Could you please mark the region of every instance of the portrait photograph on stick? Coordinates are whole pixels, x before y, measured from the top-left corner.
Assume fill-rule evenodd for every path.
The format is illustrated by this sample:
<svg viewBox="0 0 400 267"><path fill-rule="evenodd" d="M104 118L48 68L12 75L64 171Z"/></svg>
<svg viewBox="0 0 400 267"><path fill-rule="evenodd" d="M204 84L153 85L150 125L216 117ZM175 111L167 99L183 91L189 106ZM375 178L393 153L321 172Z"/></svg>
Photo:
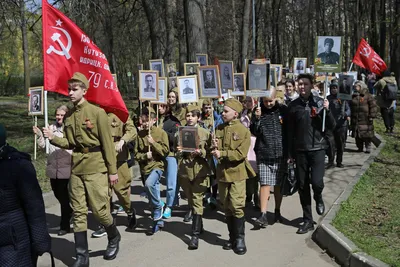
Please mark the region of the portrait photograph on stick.
<svg viewBox="0 0 400 267"><path fill-rule="evenodd" d="M139 71L139 98L140 100L144 100L157 101L158 99L158 73L160 73L156 70L141 70L143 71Z"/></svg>
<svg viewBox="0 0 400 267"><path fill-rule="evenodd" d="M184 152L192 152L199 148L199 146L198 127L190 126L182 126L178 128L178 145L180 149Z"/></svg>
<svg viewBox="0 0 400 267"><path fill-rule="evenodd" d="M176 77L177 75L176 67L176 63L169 63L171 64L166 64L166 71L167 69L166 73L168 74L168 77Z"/></svg>
<svg viewBox="0 0 400 267"><path fill-rule="evenodd" d="M283 65L281 64L271 64L270 68L273 69L273 67L276 71L277 78L277 82L280 82L282 79Z"/></svg>
<svg viewBox="0 0 400 267"><path fill-rule="evenodd" d="M200 62L200 66L207 66L208 64L208 55L206 54L196 54L196 60L199 64Z"/></svg>
<svg viewBox="0 0 400 267"><path fill-rule="evenodd" d="M317 36L316 43L315 51L316 51L314 64L315 72L341 72L342 60L342 55L341 57L342 49L342 36Z"/></svg>
<svg viewBox="0 0 400 267"><path fill-rule="evenodd" d="M149 62L150 70L154 70L158 71L158 77L165 77L164 70L164 64L163 59L156 59L154 60L149 60Z"/></svg>
<svg viewBox="0 0 400 267"><path fill-rule="evenodd" d="M198 92L197 79L197 75L193 75L189 76L178 76L177 78L179 97L179 103L193 103L198 102Z"/></svg>
<svg viewBox="0 0 400 267"><path fill-rule="evenodd" d="M339 89L338 96L340 99L347 100L352 100L352 91L353 85L355 81L353 76L351 75L346 75L340 74L339 77Z"/></svg>
<svg viewBox="0 0 400 267"><path fill-rule="evenodd" d="M220 60L219 63L220 78L221 82L221 86L222 90L221 91L222 95L227 94L229 89L230 90L233 89L233 72L234 74L233 65L233 61L226 61Z"/></svg>
<svg viewBox="0 0 400 267"><path fill-rule="evenodd" d="M294 64L293 66L294 74L297 75L304 73L306 73L307 59L308 58L294 58Z"/></svg>
<svg viewBox="0 0 400 267"><path fill-rule="evenodd" d="M44 110L43 109L43 95L44 93L43 86L39 86L41 87L30 87L29 90L29 97L28 114L31 115L43 115Z"/></svg>
<svg viewBox="0 0 400 267"><path fill-rule="evenodd" d="M214 65L209 65L211 66L202 66L198 67L198 71L199 91L199 98L219 98L221 94L221 88L219 76L219 70L218 66Z"/></svg>
<svg viewBox="0 0 400 267"><path fill-rule="evenodd" d="M269 91L270 85L270 64L268 60L263 61L259 59L254 60L250 60L248 65L247 76L246 80L248 85L246 89L246 95L254 97L269 97L270 93ZM255 64L252 62L261 62ZM266 63L260 63L264 61Z"/></svg>
<svg viewBox="0 0 400 267"><path fill-rule="evenodd" d="M276 88L277 86L277 78L276 69L272 67L270 69L270 85Z"/></svg>
<svg viewBox="0 0 400 267"><path fill-rule="evenodd" d="M197 67L201 66L200 65L200 63L196 63L198 62L194 63L184 63L184 75L187 76L193 75L197 75Z"/></svg>
<svg viewBox="0 0 400 267"><path fill-rule="evenodd" d="M234 85L233 89L231 93L232 96L244 96L246 92L246 78L245 73L234 73Z"/></svg>
<svg viewBox="0 0 400 267"><path fill-rule="evenodd" d="M167 96L168 92L167 87L167 78L165 77L159 77L158 80L158 100L154 101L151 101L151 103L156 104L167 104Z"/></svg>
<svg viewBox="0 0 400 267"><path fill-rule="evenodd" d="M168 80L168 90L171 90L177 87L177 78L175 77L169 77Z"/></svg>

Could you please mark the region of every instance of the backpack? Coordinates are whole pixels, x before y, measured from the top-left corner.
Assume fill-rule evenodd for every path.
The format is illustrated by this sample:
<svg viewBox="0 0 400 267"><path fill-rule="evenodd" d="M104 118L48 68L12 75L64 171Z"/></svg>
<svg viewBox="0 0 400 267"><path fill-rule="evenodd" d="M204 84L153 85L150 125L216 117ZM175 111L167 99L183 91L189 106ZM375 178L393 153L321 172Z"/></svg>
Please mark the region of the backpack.
<svg viewBox="0 0 400 267"><path fill-rule="evenodd" d="M397 94L398 88L396 84L392 83L390 83L386 82L385 88L384 86L382 93L382 96L384 100L396 100L397 98Z"/></svg>

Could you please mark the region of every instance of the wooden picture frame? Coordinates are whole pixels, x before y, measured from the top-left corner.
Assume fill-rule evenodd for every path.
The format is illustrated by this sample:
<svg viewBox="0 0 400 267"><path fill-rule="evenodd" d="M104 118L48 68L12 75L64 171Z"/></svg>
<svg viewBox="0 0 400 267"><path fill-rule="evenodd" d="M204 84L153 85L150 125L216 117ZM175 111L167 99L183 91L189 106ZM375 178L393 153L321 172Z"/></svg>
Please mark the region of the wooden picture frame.
<svg viewBox="0 0 400 267"><path fill-rule="evenodd" d="M179 101L179 103L183 104L184 103L197 103L198 101L198 90L197 79L197 75L193 75L189 76L178 76L177 78Z"/></svg>
<svg viewBox="0 0 400 267"><path fill-rule="evenodd" d="M199 98L219 98L221 95L221 85L220 80L219 67L216 65L210 65L206 66L201 66L197 68L198 74L199 94Z"/></svg>
<svg viewBox="0 0 400 267"><path fill-rule="evenodd" d="M159 80L158 74L158 70L143 70L139 71L139 99L143 101L147 100L152 101L157 101L158 99L158 78ZM145 80L152 76L152 81Z"/></svg>
<svg viewBox="0 0 400 267"><path fill-rule="evenodd" d="M193 63L184 63L184 76L189 76L198 74L197 73L197 67L201 66L200 65L200 63L195 62ZM192 68L194 69L191 69Z"/></svg>
<svg viewBox="0 0 400 267"><path fill-rule="evenodd" d="M177 75L176 63L169 63L171 64L166 64L166 69L165 73L167 74L167 77L176 77Z"/></svg>
<svg viewBox="0 0 400 267"><path fill-rule="evenodd" d="M167 97L168 91L167 78L165 77L159 77L158 80L158 100L156 101L150 101L151 103L156 104L167 104L167 100L168 96Z"/></svg>
<svg viewBox="0 0 400 267"><path fill-rule="evenodd" d="M149 64L150 70L157 70L159 73L158 77L165 77L164 68L164 63L163 59L155 59L153 60L149 60Z"/></svg>
<svg viewBox="0 0 400 267"><path fill-rule="evenodd" d="M28 110L28 114L33 116L42 115L43 115L44 111L44 99L43 101L44 95L44 88L43 86L40 86L36 87L29 87L29 97Z"/></svg>
<svg viewBox="0 0 400 267"><path fill-rule="evenodd" d="M180 126L178 129L178 145L182 152L192 152L199 148L199 143L198 127L192 126Z"/></svg>
<svg viewBox="0 0 400 267"><path fill-rule="evenodd" d="M234 69L233 66L233 61L229 61L221 60L219 62L220 73L221 87L221 94L223 95L229 92L228 91L228 90L232 90L233 88L234 81L233 80Z"/></svg>
<svg viewBox="0 0 400 267"><path fill-rule="evenodd" d="M257 97L270 97L270 59L255 59L253 60L249 60L249 64L247 65L246 74L246 96Z"/></svg>
<svg viewBox="0 0 400 267"><path fill-rule="evenodd" d="M232 90L231 95L234 96L245 96L246 94L246 74L244 73L234 73L234 87Z"/></svg>
<svg viewBox="0 0 400 267"><path fill-rule="evenodd" d="M278 82L282 81L283 65L281 64L271 64L270 66L271 70L273 68L275 68L277 77L277 82L280 83Z"/></svg>
<svg viewBox="0 0 400 267"><path fill-rule="evenodd" d="M293 72L296 76L300 74L306 73L307 63L307 58L303 58L305 57L301 58L294 58L293 65Z"/></svg>
<svg viewBox="0 0 400 267"><path fill-rule="evenodd" d="M199 53L197 54L196 55L196 62L200 63L200 66L207 66L208 64L208 54L203 54Z"/></svg>
<svg viewBox="0 0 400 267"><path fill-rule="evenodd" d="M277 78L276 68L270 68L270 85L274 87L275 88L276 88L278 83Z"/></svg>

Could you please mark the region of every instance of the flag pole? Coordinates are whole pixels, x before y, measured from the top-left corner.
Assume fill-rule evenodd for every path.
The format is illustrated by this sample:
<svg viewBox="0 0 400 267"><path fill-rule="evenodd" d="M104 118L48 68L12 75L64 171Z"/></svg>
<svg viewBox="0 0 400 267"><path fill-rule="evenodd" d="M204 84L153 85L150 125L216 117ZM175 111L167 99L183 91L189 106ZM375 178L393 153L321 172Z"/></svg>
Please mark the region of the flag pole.
<svg viewBox="0 0 400 267"><path fill-rule="evenodd" d="M34 135L34 160L36 160L37 156L37 138L35 133ZM36 129L37 126L37 116L34 116L34 125Z"/></svg>
<svg viewBox="0 0 400 267"><path fill-rule="evenodd" d="M349 68L349 71L347 72L350 72L352 68L354 63L352 62Z"/></svg>
<svg viewBox="0 0 400 267"><path fill-rule="evenodd" d="M49 124L48 123L48 91L45 90L44 93L44 111L45 127L47 128ZM45 140L45 144L46 154L49 154L49 140L46 136Z"/></svg>
<svg viewBox="0 0 400 267"><path fill-rule="evenodd" d="M326 94L328 89L328 73L326 73L325 81L324 98L324 102L326 98ZM323 111L323 115L322 128L322 132L325 132L325 128L326 114L326 110L324 107Z"/></svg>

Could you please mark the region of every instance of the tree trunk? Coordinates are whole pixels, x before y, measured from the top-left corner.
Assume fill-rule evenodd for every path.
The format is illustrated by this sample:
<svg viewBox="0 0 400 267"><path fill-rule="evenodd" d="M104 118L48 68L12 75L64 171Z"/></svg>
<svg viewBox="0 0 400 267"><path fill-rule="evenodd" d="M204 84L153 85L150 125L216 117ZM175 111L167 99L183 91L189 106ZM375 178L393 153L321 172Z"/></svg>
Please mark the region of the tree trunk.
<svg viewBox="0 0 400 267"><path fill-rule="evenodd" d="M385 60L386 54L386 0L381 0L380 3L380 48L380 54L379 54L381 58Z"/></svg>
<svg viewBox="0 0 400 267"><path fill-rule="evenodd" d="M175 62L175 56L174 45L175 35L174 16L173 11L175 7L175 1L171 0L165 0L166 20L167 41L167 44L166 51L164 59L165 59L167 63L171 63Z"/></svg>
<svg viewBox="0 0 400 267"><path fill-rule="evenodd" d="M398 83L400 83L400 25L400 0L396 0L394 6L395 4L394 11L395 18L394 20L392 34L392 41L393 39L391 54L391 71L395 73L397 80Z"/></svg>
<svg viewBox="0 0 400 267"><path fill-rule="evenodd" d="M245 68L244 61L247 58L248 54L249 39L250 19L251 1L253 0L245 0L243 18L242 27L242 31L241 42L242 40L241 48L240 59L238 63L239 69L243 72L245 72Z"/></svg>
<svg viewBox="0 0 400 267"><path fill-rule="evenodd" d="M22 42L23 48L23 54L24 74L24 89L27 95L29 93L30 81L30 74L29 59L29 55L27 29L27 25L25 17L25 4L24 0L20 0L19 2L21 21Z"/></svg>
<svg viewBox="0 0 400 267"><path fill-rule="evenodd" d="M187 48L188 62L196 62L196 53L207 53L207 40L204 21L204 7L206 3L206 0L184 0L185 16L186 32Z"/></svg>
<svg viewBox="0 0 400 267"><path fill-rule="evenodd" d="M114 44L113 27L111 9L110 5L109 0L105 0L104 2L105 6L104 27L105 36L107 41L107 52L108 50L107 56L108 62L110 66L110 69L111 73L117 74L117 65L114 52Z"/></svg>

